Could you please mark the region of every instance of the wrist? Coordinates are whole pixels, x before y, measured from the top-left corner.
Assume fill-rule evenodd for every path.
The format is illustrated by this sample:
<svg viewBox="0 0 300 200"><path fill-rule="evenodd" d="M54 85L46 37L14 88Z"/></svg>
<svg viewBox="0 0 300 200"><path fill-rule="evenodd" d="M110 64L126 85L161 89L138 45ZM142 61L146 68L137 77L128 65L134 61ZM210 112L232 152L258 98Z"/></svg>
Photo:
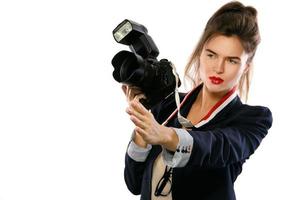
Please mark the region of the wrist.
<svg viewBox="0 0 300 200"><path fill-rule="evenodd" d="M170 151L175 152L179 141L179 139L174 129L172 128L167 127L163 126L164 128L164 132L163 130L164 134L163 133L164 137L164 138L161 145L166 149Z"/></svg>
<svg viewBox="0 0 300 200"><path fill-rule="evenodd" d="M141 136L136 132L134 133L135 135L133 139L134 143L140 147L145 148L147 147L147 144Z"/></svg>

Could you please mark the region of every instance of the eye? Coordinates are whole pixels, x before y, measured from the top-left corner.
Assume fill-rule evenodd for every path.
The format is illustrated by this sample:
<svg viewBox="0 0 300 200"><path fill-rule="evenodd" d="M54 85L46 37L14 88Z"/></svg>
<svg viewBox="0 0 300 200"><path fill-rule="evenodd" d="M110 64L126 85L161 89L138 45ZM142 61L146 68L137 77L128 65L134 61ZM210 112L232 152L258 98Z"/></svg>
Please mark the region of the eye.
<svg viewBox="0 0 300 200"><path fill-rule="evenodd" d="M207 53L206 55L208 56L206 57L213 58L215 57L215 55L211 53Z"/></svg>
<svg viewBox="0 0 300 200"><path fill-rule="evenodd" d="M229 59L229 61L228 59L229 63L233 64L234 65L240 64L239 63L239 61L235 59Z"/></svg>

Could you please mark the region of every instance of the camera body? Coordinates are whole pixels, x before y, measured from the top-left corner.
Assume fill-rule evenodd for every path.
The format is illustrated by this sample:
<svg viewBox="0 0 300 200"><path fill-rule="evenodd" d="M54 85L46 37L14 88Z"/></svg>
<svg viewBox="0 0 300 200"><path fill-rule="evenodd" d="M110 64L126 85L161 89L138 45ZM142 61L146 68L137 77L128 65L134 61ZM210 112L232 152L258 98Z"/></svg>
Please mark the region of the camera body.
<svg viewBox="0 0 300 200"><path fill-rule="evenodd" d="M175 70L173 70L172 64L166 59L156 60L159 54L159 50L152 39L148 34L146 27L135 22L125 19L113 31L113 36L118 43L128 45L131 51L121 51L114 56L112 60L112 64L114 68L113 75L114 79L118 82L129 85L139 87L146 97L147 98L140 101L148 109L152 107L167 97L175 91L176 83ZM180 81L178 78L178 86L180 86Z"/></svg>

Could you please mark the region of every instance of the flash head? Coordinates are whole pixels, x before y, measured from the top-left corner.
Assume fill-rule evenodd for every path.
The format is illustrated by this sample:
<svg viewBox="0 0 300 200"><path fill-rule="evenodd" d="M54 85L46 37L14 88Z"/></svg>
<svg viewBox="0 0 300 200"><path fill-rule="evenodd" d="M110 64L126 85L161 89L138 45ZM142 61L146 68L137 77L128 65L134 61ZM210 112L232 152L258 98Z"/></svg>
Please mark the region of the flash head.
<svg viewBox="0 0 300 200"><path fill-rule="evenodd" d="M128 45L131 50L132 51L136 54L140 55L144 58L155 58L159 55L159 51L157 47L152 39L148 34L148 31L146 27L133 21L126 19L125 18L113 31L113 36L116 42L126 45Z"/></svg>
<svg viewBox="0 0 300 200"><path fill-rule="evenodd" d="M117 42L123 44L128 45L132 44L129 42L131 41L135 38L133 37L139 37L140 35L147 34L147 29L142 25L127 19L125 19L113 30L113 34L114 38Z"/></svg>
<svg viewBox="0 0 300 200"><path fill-rule="evenodd" d="M113 33L113 35L116 41L120 43L121 40L125 38L125 36L129 34L132 30L132 24L131 26L130 22L126 21L128 22L126 22L123 24L121 26L118 30L115 30L117 31Z"/></svg>

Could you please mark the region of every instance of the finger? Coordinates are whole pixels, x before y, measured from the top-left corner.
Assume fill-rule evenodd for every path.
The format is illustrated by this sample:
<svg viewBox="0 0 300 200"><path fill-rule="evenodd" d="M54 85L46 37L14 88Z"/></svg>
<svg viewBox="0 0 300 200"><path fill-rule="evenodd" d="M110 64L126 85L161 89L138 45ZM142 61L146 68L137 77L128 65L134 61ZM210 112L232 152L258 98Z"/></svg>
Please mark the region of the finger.
<svg viewBox="0 0 300 200"><path fill-rule="evenodd" d="M121 88L126 97L127 102L130 102L129 91L129 86L124 84L121 86Z"/></svg>
<svg viewBox="0 0 300 200"><path fill-rule="evenodd" d="M141 92L141 88L136 86L131 85L127 87L131 88L130 89Z"/></svg>
<svg viewBox="0 0 300 200"><path fill-rule="evenodd" d="M145 123L142 122L144 121L142 121L133 115L132 116L131 114L130 119L136 126L137 127L138 127L143 130L146 128Z"/></svg>
<svg viewBox="0 0 300 200"><path fill-rule="evenodd" d="M149 137L146 131L141 128L137 126L138 127L135 127L134 131L140 135L143 139L145 141L148 143L148 137Z"/></svg>
<svg viewBox="0 0 300 200"><path fill-rule="evenodd" d="M123 84L121 87L123 92L124 93L126 97L126 101L129 102L128 94L127 90L128 92L128 86Z"/></svg>
<svg viewBox="0 0 300 200"><path fill-rule="evenodd" d="M147 120L146 119L145 115L142 114L135 110L133 107L129 106L126 110L126 112L130 115L132 115L139 119L139 120L143 121Z"/></svg>
<svg viewBox="0 0 300 200"><path fill-rule="evenodd" d="M130 98L131 100L135 98L137 95L142 94L142 92L140 88L133 86L128 86L128 89L130 94Z"/></svg>
<svg viewBox="0 0 300 200"><path fill-rule="evenodd" d="M123 92L124 92L125 96L127 93L127 86L123 84L121 87Z"/></svg>
<svg viewBox="0 0 300 200"><path fill-rule="evenodd" d="M142 114L143 115L148 115L150 113L140 102L135 99L131 102L130 101L130 106L134 108L133 109Z"/></svg>
<svg viewBox="0 0 300 200"><path fill-rule="evenodd" d="M136 90L135 92L132 88L128 87L128 96L130 101L132 101L136 95Z"/></svg>
<svg viewBox="0 0 300 200"><path fill-rule="evenodd" d="M139 101L141 100L139 99L146 99L146 96L142 93L138 94L134 97L134 100Z"/></svg>

